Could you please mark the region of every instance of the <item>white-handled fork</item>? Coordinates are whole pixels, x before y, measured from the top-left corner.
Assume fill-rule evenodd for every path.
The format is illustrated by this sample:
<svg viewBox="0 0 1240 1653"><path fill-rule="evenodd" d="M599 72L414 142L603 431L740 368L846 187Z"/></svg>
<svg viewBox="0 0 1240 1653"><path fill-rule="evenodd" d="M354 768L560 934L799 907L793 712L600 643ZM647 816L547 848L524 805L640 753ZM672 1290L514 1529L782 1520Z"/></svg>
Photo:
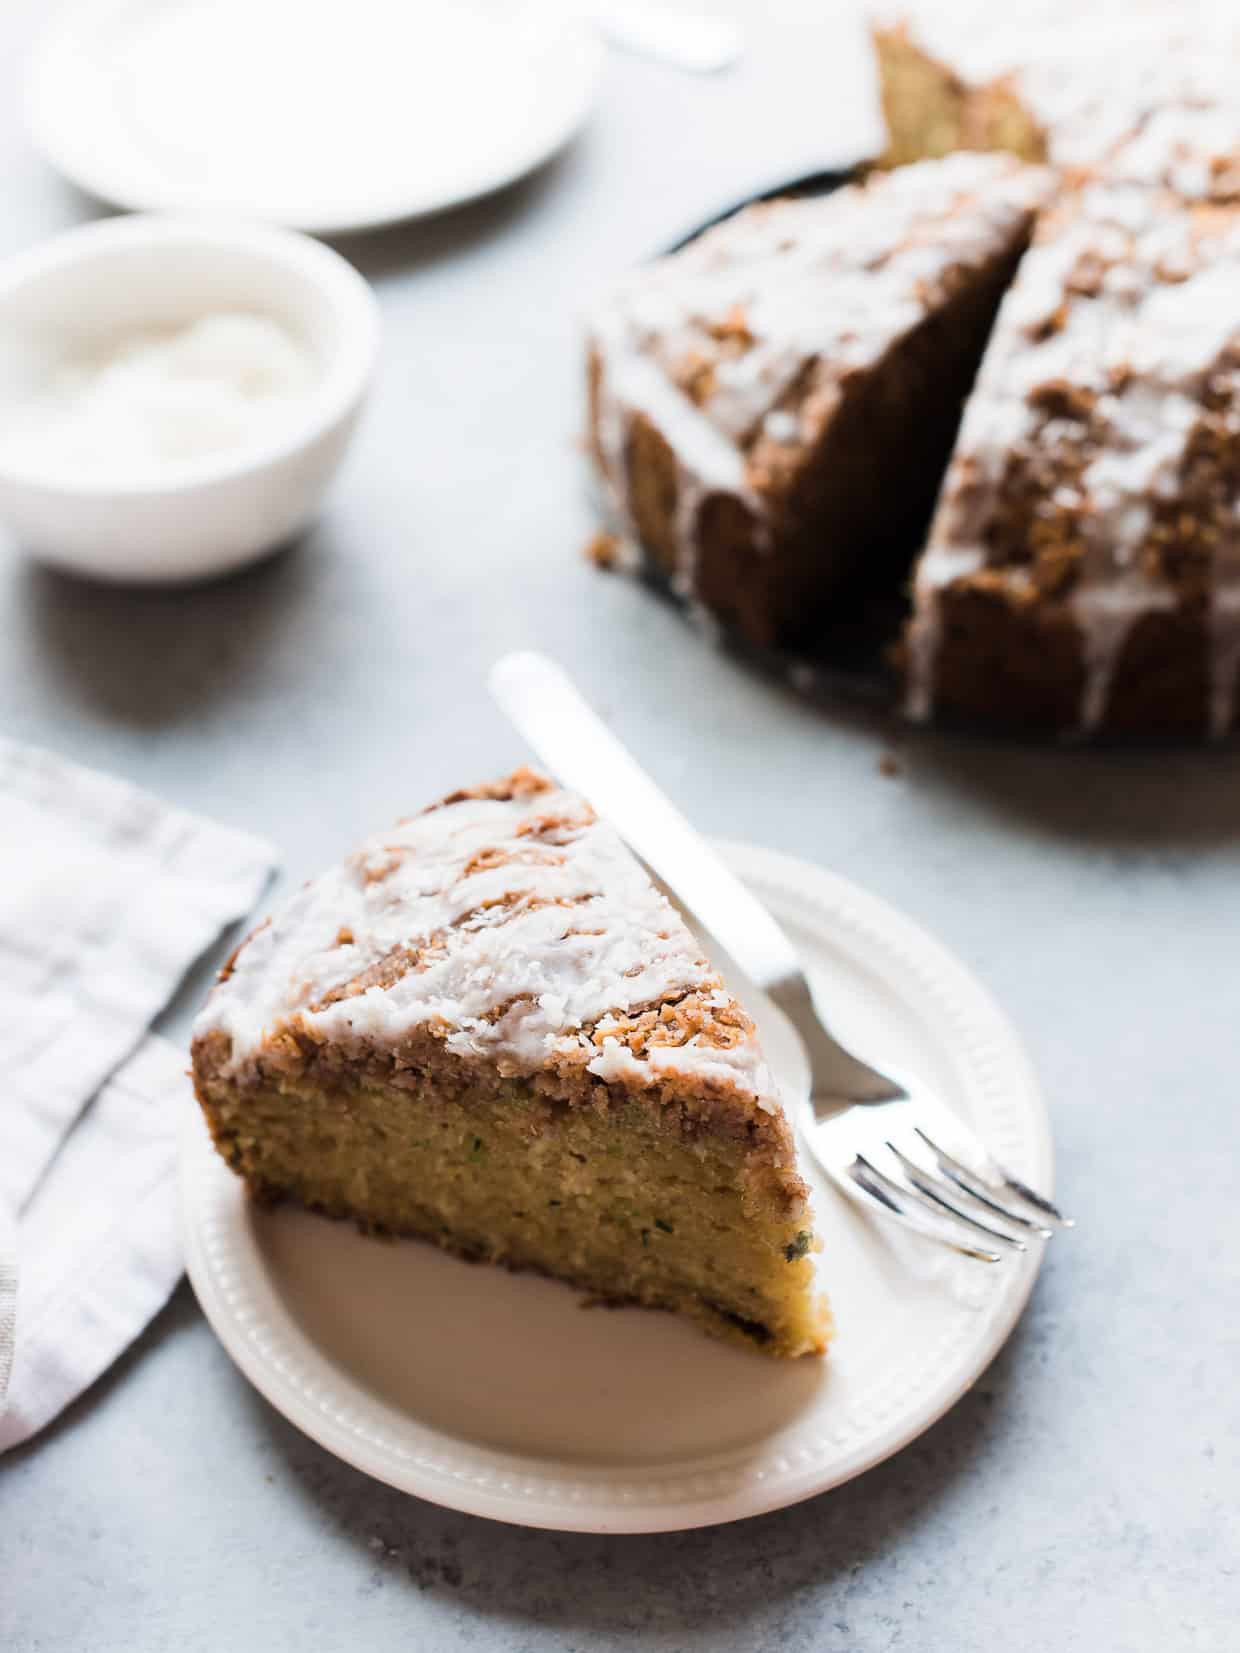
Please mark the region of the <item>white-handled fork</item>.
<svg viewBox="0 0 1240 1653"><path fill-rule="evenodd" d="M636 854L660 877L682 907L710 933L791 1022L804 1045L811 1077L809 1148L826 1173L851 1197L922 1235L973 1259L994 1263L1008 1250L1024 1250L1032 1237L1048 1238L1052 1226L1072 1226L1052 1203L1000 1166L973 1132L915 1081L885 1074L849 1052L828 1030L794 949L779 925L666 797L589 707L561 668L538 654L519 652L497 662L490 675L490 688L501 708L544 762L613 824Z"/></svg>

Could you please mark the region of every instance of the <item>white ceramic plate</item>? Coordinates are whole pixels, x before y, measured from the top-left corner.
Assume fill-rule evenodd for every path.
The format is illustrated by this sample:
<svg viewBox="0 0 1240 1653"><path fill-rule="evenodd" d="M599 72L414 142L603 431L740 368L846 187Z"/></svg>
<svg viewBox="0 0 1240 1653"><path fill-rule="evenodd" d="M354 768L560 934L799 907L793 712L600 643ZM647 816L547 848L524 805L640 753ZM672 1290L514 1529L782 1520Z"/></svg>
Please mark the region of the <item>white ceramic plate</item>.
<svg viewBox="0 0 1240 1653"><path fill-rule="evenodd" d="M32 138L55 167L89 193L126 208L218 211L321 233L356 231L440 210L508 184L544 161L576 132L593 102L601 56L598 40L565 6L522 0L189 0L75 0L48 32L34 60L27 94Z"/></svg>
<svg viewBox="0 0 1240 1653"><path fill-rule="evenodd" d="M1037 1250L992 1268L965 1261L874 1220L826 1186L815 1191L825 1273L839 1329L827 1358L783 1363L711 1341L675 1317L635 1309L582 1311L580 1293L553 1282L464 1263L416 1242L385 1244L297 1210L259 1211L212 1150L196 1110L187 1115L182 1164L187 1266L205 1313L242 1370L287 1418L334 1453L385 1482L451 1508L531 1526L605 1532L664 1531L733 1520L787 1505L843 1482L913 1441L977 1379L1007 1337L1031 1290L1041 1258ZM789 929L848 1039L932 1080L1017 1173L1049 1189L1052 1157L1047 1120L1028 1061L1010 1025L963 966L905 917L841 878L767 851L722 845L730 862ZM783 1020L751 999L785 1094L803 1094L801 1056Z"/></svg>

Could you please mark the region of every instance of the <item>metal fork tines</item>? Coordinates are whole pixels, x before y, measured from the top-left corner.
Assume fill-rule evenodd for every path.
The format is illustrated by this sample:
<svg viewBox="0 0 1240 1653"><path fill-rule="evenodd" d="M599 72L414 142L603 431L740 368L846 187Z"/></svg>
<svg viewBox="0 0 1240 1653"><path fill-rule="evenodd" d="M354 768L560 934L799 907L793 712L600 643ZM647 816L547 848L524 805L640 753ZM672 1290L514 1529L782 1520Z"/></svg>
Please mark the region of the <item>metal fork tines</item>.
<svg viewBox="0 0 1240 1653"><path fill-rule="evenodd" d="M856 1104L825 1118L819 1115L811 1127L810 1149L831 1178L852 1197L921 1235L972 1259L995 1263L1006 1253L1026 1250L1031 1240L1050 1238L1054 1226L1073 1226L1056 1207L998 1164L975 1138L934 1099L907 1091L886 1100Z"/></svg>

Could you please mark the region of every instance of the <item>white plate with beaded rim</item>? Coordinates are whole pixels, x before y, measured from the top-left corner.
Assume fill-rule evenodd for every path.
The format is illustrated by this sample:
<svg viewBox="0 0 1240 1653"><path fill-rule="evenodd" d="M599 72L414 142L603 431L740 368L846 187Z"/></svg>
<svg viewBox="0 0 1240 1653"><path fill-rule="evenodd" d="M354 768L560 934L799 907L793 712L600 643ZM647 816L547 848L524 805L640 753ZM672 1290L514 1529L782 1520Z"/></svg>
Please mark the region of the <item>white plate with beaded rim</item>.
<svg viewBox="0 0 1240 1653"><path fill-rule="evenodd" d="M417 1242L383 1243L295 1209L260 1210L215 1154L196 1109L187 1111L182 1147L182 1200L188 1271L207 1317L242 1371L288 1420L345 1461L389 1484L450 1508L528 1526L597 1532L650 1532L702 1526L763 1513L818 1494L877 1464L919 1436L975 1382L1002 1345L1030 1294L1041 1259L1038 1247L993 1267L967 1262L871 1217L819 1180L814 1202L825 1247L821 1262L838 1329L826 1358L781 1362L713 1341L673 1316L635 1309L583 1313L580 1293L554 1282L468 1264ZM965 967L909 919L848 881L801 861L747 846L722 844L727 859L791 933L843 1038L929 1080L1016 1173L1049 1190L1053 1165L1049 1125L1030 1064L1012 1027ZM786 1097L804 1095L804 1066L790 1029L753 993L746 994Z"/></svg>
<svg viewBox="0 0 1240 1653"><path fill-rule="evenodd" d="M457 0L449 6L377 0L136 0L75 0L57 14L34 54L26 89L26 120L34 143L58 171L95 197L128 209L219 212L322 234L354 233L441 211L508 185L545 162L574 136L594 104L603 52L595 31L571 9L533 0Z"/></svg>

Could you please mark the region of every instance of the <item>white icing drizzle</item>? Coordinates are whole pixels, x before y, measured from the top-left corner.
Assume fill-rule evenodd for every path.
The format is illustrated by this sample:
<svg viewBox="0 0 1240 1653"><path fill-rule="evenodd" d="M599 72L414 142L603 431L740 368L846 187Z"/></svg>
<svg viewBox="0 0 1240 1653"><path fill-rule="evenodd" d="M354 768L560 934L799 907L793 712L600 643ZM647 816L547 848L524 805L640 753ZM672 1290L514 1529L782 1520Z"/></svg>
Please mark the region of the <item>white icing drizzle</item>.
<svg viewBox="0 0 1240 1653"><path fill-rule="evenodd" d="M763 434L772 441L783 444L798 442L800 431L800 422L795 415L785 410L776 409L767 414L763 422Z"/></svg>
<svg viewBox="0 0 1240 1653"><path fill-rule="evenodd" d="M1107 157L1107 177L1114 182L1166 187L1185 201L1207 201L1216 194L1220 182L1234 190L1237 183L1237 131L1240 123L1230 87L1218 103L1173 102L1155 110L1120 147ZM1230 77L1240 70L1240 39L1235 52L1219 61Z"/></svg>
<svg viewBox="0 0 1240 1653"><path fill-rule="evenodd" d="M629 532L636 531L627 481L626 451L633 419L642 414L663 436L675 458L674 580L684 596L696 590L698 524L702 504L711 494L727 494L742 502L754 523L753 544L759 554L772 549L771 517L761 480L763 446L812 441L832 416L842 375L874 366L891 345L946 299L961 272L982 266L1019 234L1049 185L1042 170L1022 167L1010 157L962 154L908 168L818 199L784 201L747 209L672 256L629 276L599 311L590 334L600 371L595 433L613 506Z"/></svg>
<svg viewBox="0 0 1240 1653"><path fill-rule="evenodd" d="M228 1071L237 1071L294 1017L317 1039L389 1048L427 1024L445 1029L444 1046L462 1057L484 1056L511 1074L533 1073L557 1056L590 1051L587 1069L601 1079L653 1084L665 1073L725 1083L772 1111L778 1105L759 1045L752 1033L731 1046L711 1044L696 1035L683 1045L648 1044L637 1054L605 1033L610 1020L697 990L719 1009L732 1003L680 917L651 883L614 831L574 795L552 789L510 800L467 798L416 817L368 841L358 853L307 886L241 949L231 975L217 986L196 1023L195 1035L222 1032L232 1042ZM408 954L415 962L393 979L323 1002L383 961ZM539 836L538 823L547 816L564 823ZM605 1038L601 1050L587 1032L600 1024Z"/></svg>
<svg viewBox="0 0 1240 1653"><path fill-rule="evenodd" d="M690 596L695 588L696 525L703 501L712 493L731 494L743 501L757 519L763 507L748 483L743 454L695 410L652 361L623 346L621 329L600 321L593 339L601 364L596 434L603 460L604 481L613 511L629 536L639 538L626 487L627 449L631 419L640 413L669 441L676 466L676 505L674 523L676 553L673 582L681 596Z"/></svg>
<svg viewBox="0 0 1240 1653"><path fill-rule="evenodd" d="M1002 508L1006 469L1014 462L1045 491L1046 512L1063 512L1084 549L1069 602L1081 634L1085 679L1078 721L1086 732L1103 723L1122 650L1142 615L1176 610L1182 595L1147 552L1158 526L1158 508L1180 496L1189 443L1207 415L1205 392L1226 393L1226 429L1240 429L1240 378L1232 359L1240 333L1240 213L1194 216L1192 206L1239 151L1240 115L1221 122L1217 111L1178 110L1165 121L1153 121L1046 221L1003 303L965 420L915 587L916 618L910 633L909 714L922 719L931 715L941 632L941 593L987 565L988 527ZM1217 734L1231 726L1240 667L1240 550L1234 528L1222 534L1210 571L1211 724ZM1057 385L1083 397L1084 412L1045 417L1036 394ZM1025 567L990 563L1016 590L1030 579ZM1190 202L1167 187L1181 176L1194 185ZM1052 331L1038 325L1055 316Z"/></svg>
<svg viewBox="0 0 1240 1653"><path fill-rule="evenodd" d="M1137 620L1146 613L1173 610L1176 596L1168 589L1153 588L1138 574L1122 576L1109 584L1083 584L1072 594L1072 609L1079 626L1083 644L1084 683L1079 712L1079 726L1082 732L1095 733L1103 723L1121 653Z"/></svg>
<svg viewBox="0 0 1240 1653"><path fill-rule="evenodd" d="M913 617L906 635L908 653L905 713L912 721L927 722L933 714L935 670L942 644L942 610L939 594L958 580L966 579L985 566L985 550L978 544L955 545L942 542L928 547L917 565L914 583Z"/></svg>

